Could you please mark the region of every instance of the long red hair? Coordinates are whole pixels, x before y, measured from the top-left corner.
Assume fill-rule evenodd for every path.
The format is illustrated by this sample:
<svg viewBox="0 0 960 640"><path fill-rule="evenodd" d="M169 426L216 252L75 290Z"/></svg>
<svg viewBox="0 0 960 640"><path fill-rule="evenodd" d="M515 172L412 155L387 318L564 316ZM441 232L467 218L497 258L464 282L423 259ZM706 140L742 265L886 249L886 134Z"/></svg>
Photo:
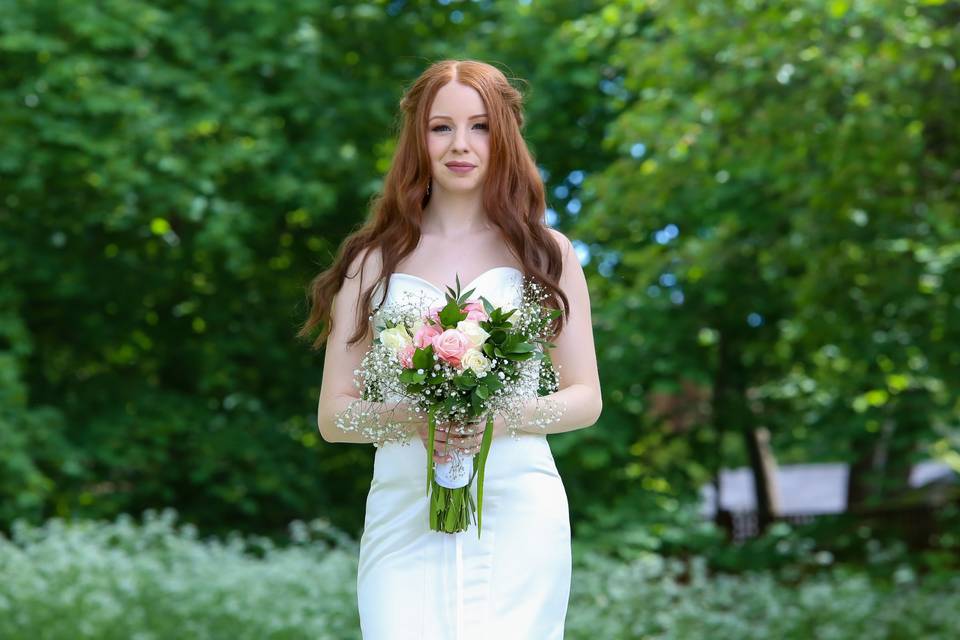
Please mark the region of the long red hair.
<svg viewBox="0 0 960 640"><path fill-rule="evenodd" d="M520 133L524 123L521 93L512 86L501 71L486 63L470 60L445 60L433 64L410 86L401 100L402 119L397 146L381 192L371 203L371 213L364 225L345 238L331 266L314 277L307 289L310 310L308 318L297 334L301 338L309 336L319 324L324 328L311 346L316 350L324 343L332 330L331 304L355 258L369 248L379 249L383 264L377 279L358 298L355 333L349 340L350 346L364 339L369 329L369 310L374 289L394 272L396 265L419 244L422 213L430 197L426 192L431 179L430 163L426 145L429 110L439 89L453 80L472 86L480 95L487 109L490 141L490 159L482 194L483 206L491 223L501 231L508 247L522 265L525 276L541 284L547 292L546 305L562 311L550 329L555 337L559 333L569 312L569 301L559 286L562 267L561 251L545 224L545 190L533 157ZM386 287L378 308L386 297Z"/></svg>

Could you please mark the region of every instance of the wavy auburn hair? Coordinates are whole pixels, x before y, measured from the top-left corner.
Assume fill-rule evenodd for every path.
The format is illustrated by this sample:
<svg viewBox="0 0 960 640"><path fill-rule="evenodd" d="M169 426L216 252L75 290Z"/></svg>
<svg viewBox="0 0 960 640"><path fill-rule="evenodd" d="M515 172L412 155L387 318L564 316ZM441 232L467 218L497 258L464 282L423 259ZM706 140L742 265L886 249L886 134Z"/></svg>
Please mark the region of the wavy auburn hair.
<svg viewBox="0 0 960 640"><path fill-rule="evenodd" d="M433 64L410 86L401 100L402 119L397 146L381 192L372 202L370 215L364 225L345 238L331 266L313 278L307 289L310 310L308 318L296 335L301 338L309 336L317 325L325 325L311 347L318 350L332 331L331 305L355 259L362 254L360 273L371 250L379 250L382 266L376 281L362 293L358 298L355 331L347 344L354 345L368 335L372 293L379 283L388 281L397 264L418 245L423 211L430 197L426 192L431 180L430 163L426 140L430 108L439 89L453 80L473 87L480 95L487 109L490 146L489 164L483 188L483 207L490 222L500 230L510 250L522 265L525 276L542 285L547 293L546 306L563 311L550 327L553 337L560 333L569 312L569 300L559 287L562 264L561 250L544 223L545 190L534 160L521 134L524 123L521 93L511 85L501 71L486 63L470 60L445 60ZM385 287L378 309L387 296Z"/></svg>

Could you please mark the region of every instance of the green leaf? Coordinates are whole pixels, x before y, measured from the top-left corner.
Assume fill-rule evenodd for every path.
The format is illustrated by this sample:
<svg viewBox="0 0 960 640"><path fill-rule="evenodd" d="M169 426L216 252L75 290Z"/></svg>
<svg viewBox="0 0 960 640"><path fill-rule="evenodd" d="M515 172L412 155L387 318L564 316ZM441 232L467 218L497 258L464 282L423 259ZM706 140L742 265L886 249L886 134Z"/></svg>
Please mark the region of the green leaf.
<svg viewBox="0 0 960 640"><path fill-rule="evenodd" d="M486 388L492 393L497 391L504 386L498 376L491 373L485 376L482 380L482 385Z"/></svg>
<svg viewBox="0 0 960 640"><path fill-rule="evenodd" d="M470 298L476 289L470 289L470 290L460 295L457 302L461 305L465 304Z"/></svg>
<svg viewBox="0 0 960 640"><path fill-rule="evenodd" d="M453 381L458 388L466 390L471 389L477 385L478 381L475 373L472 370L468 369L461 374L454 376Z"/></svg>
<svg viewBox="0 0 960 640"><path fill-rule="evenodd" d="M467 313L460 310L459 306L456 300L451 300L444 306L438 314L441 323L445 328L454 327L460 321L466 319Z"/></svg>
<svg viewBox="0 0 960 640"><path fill-rule="evenodd" d="M479 459L478 485L477 490L478 495L477 510L478 523L477 528L479 540L481 534L482 520L483 491L484 481L485 467L491 445L493 434L493 415L489 413L481 444L481 448L478 455Z"/></svg>
<svg viewBox="0 0 960 640"><path fill-rule="evenodd" d="M471 396L471 410L473 414L479 414L482 408L483 404L483 400L476 392L472 392L470 398Z"/></svg>
<svg viewBox="0 0 960 640"><path fill-rule="evenodd" d="M428 410L428 429L427 466L427 484L426 489L428 495L434 479L434 467L433 454L435 447L436 419L435 420L436 410L436 406L431 406Z"/></svg>
<svg viewBox="0 0 960 640"><path fill-rule="evenodd" d="M416 348L412 358L412 363L414 368L427 370L432 369L434 362L433 358L434 354L432 346L428 346L425 348Z"/></svg>

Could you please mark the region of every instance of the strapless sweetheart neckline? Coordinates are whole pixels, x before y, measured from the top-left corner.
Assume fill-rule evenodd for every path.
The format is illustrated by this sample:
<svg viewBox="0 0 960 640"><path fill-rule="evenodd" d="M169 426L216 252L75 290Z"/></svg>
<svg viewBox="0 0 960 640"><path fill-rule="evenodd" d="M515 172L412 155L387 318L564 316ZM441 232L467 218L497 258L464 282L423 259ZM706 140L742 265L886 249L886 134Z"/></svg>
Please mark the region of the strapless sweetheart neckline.
<svg viewBox="0 0 960 640"><path fill-rule="evenodd" d="M500 270L511 270L518 273L523 274L519 269L511 266L497 266L483 272L476 277L470 282L465 285L461 284L461 291L465 292L470 290L475 284L485 276L493 272ZM410 278L427 285L439 293L445 293L445 289L442 289L431 282L421 277L411 274L403 272L394 272L390 277L402 276ZM455 282L450 285L455 285Z"/></svg>

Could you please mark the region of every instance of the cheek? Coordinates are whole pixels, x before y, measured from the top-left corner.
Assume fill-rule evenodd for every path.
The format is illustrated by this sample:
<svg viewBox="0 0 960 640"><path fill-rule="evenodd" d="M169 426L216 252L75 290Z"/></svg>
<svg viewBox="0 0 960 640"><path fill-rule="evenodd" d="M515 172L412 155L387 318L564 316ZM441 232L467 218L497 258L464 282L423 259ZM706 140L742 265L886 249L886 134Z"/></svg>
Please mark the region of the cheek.
<svg viewBox="0 0 960 640"><path fill-rule="evenodd" d="M428 152L432 159L437 160L443 155L446 145L441 138L434 137L430 137L427 142Z"/></svg>
<svg viewBox="0 0 960 640"><path fill-rule="evenodd" d="M476 151L479 155L485 159L489 156L489 139L486 135L480 139L476 141L475 147Z"/></svg>

